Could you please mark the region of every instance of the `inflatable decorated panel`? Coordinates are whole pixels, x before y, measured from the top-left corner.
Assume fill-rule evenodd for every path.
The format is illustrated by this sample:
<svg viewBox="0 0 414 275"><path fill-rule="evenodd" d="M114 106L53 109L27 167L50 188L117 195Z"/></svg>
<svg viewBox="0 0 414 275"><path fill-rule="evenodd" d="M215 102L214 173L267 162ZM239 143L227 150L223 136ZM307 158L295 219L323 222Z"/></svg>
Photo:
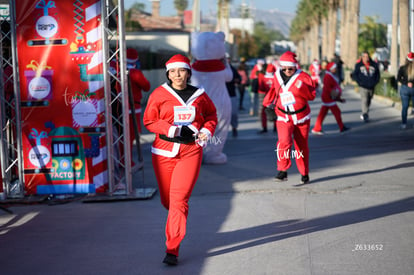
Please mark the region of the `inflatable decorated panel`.
<svg viewBox="0 0 414 275"><path fill-rule="evenodd" d="M16 0L17 42L21 100L23 157L26 194L56 194L104 192L107 187L107 175L105 147L104 88L102 63L103 59L100 17L101 13L101 2L94 0L37 1L29 0Z"/></svg>

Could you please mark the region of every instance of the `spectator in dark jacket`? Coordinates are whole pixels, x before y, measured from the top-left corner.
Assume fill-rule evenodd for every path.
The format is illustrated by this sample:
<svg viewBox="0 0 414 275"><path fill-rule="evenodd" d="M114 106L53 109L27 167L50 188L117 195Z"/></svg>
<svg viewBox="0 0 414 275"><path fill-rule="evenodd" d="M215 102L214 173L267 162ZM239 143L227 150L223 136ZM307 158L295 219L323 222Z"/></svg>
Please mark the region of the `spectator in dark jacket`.
<svg viewBox="0 0 414 275"><path fill-rule="evenodd" d="M408 111L410 100L412 100L413 107L414 109L414 52L408 52L406 59L406 63L399 68L397 76L397 80L401 85L400 89L400 93L402 105L402 109L401 114L402 120L401 129L407 129L407 119Z"/></svg>
<svg viewBox="0 0 414 275"><path fill-rule="evenodd" d="M335 74L338 78L339 80L339 84L341 84L344 80L344 76L343 65L344 63L341 58L336 52L332 61L336 64L337 69Z"/></svg>
<svg viewBox="0 0 414 275"><path fill-rule="evenodd" d="M226 82L226 85L232 104L231 122L230 123L232 127L232 134L234 138L238 135L237 131L238 123L238 101L236 91L236 87L241 81L241 77L237 70L231 63L231 58L230 56L227 52L226 55L227 61L233 73L233 77L231 81L230 82Z"/></svg>
<svg viewBox="0 0 414 275"><path fill-rule="evenodd" d="M352 79L357 82L359 87L359 91L361 96L361 105L362 113L360 117L364 122L368 122L369 118L369 109L374 92L374 88L378 83L380 79L380 72L377 63L372 60L367 52L363 52L360 60L358 60L352 73Z"/></svg>

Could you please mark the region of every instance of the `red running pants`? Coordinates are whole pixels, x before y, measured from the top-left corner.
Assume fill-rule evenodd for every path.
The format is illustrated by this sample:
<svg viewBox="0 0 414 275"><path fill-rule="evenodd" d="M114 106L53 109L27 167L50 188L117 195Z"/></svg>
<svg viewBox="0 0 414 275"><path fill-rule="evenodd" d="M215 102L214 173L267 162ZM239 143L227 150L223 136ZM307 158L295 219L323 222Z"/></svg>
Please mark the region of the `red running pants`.
<svg viewBox="0 0 414 275"><path fill-rule="evenodd" d="M202 147L193 144L189 145L181 144L179 153L173 158L152 154L152 162L157 180L162 204L168 211L168 215L166 225L166 252L178 256L180 244L186 233L186 227L188 212L188 202L193 189L199 174L202 158Z"/></svg>
<svg viewBox="0 0 414 275"><path fill-rule="evenodd" d="M294 125L293 121L286 121L288 122L278 120L277 125L278 139L276 151L277 157L277 169L280 171L287 171L291 166L291 160L293 157L296 161L297 167L301 175L308 175L309 171L309 150L308 141L310 125L310 120L306 120L305 122L300 124ZM294 150L291 148L294 143Z"/></svg>
<svg viewBox="0 0 414 275"><path fill-rule="evenodd" d="M329 106L322 105L319 113L314 127L313 130L318 132L322 131L322 125L325 118L329 110L332 112L336 120L340 130L342 130L344 126L341 117L341 112L338 106L337 105Z"/></svg>

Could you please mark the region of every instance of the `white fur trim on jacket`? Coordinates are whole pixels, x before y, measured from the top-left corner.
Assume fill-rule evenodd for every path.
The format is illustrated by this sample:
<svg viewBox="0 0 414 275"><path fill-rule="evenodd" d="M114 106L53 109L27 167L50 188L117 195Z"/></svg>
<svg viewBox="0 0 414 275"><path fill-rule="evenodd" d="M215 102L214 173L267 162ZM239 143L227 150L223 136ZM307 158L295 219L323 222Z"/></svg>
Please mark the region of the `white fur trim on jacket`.
<svg viewBox="0 0 414 275"><path fill-rule="evenodd" d="M171 151L169 151L157 148L151 147L151 151L153 154L160 155L167 157L175 157L178 153L180 146L180 144L178 143L173 143L173 146Z"/></svg>
<svg viewBox="0 0 414 275"><path fill-rule="evenodd" d="M175 137L175 133L177 128L179 127L175 126L171 126L168 131L168 133L167 137L171 138Z"/></svg>
<svg viewBox="0 0 414 275"><path fill-rule="evenodd" d="M334 102L330 102L326 103L322 102L323 107L324 106L328 106L329 107L337 105L335 101Z"/></svg>

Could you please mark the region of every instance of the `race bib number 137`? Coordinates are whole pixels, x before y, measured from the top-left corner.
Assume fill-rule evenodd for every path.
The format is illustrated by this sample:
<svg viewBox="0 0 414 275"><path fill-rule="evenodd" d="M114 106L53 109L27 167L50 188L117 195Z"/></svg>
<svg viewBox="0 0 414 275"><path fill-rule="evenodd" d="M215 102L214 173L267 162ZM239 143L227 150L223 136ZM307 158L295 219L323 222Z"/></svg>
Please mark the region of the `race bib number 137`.
<svg viewBox="0 0 414 275"><path fill-rule="evenodd" d="M177 125L189 125L194 121L195 117L195 107L193 106L174 106L174 124Z"/></svg>

